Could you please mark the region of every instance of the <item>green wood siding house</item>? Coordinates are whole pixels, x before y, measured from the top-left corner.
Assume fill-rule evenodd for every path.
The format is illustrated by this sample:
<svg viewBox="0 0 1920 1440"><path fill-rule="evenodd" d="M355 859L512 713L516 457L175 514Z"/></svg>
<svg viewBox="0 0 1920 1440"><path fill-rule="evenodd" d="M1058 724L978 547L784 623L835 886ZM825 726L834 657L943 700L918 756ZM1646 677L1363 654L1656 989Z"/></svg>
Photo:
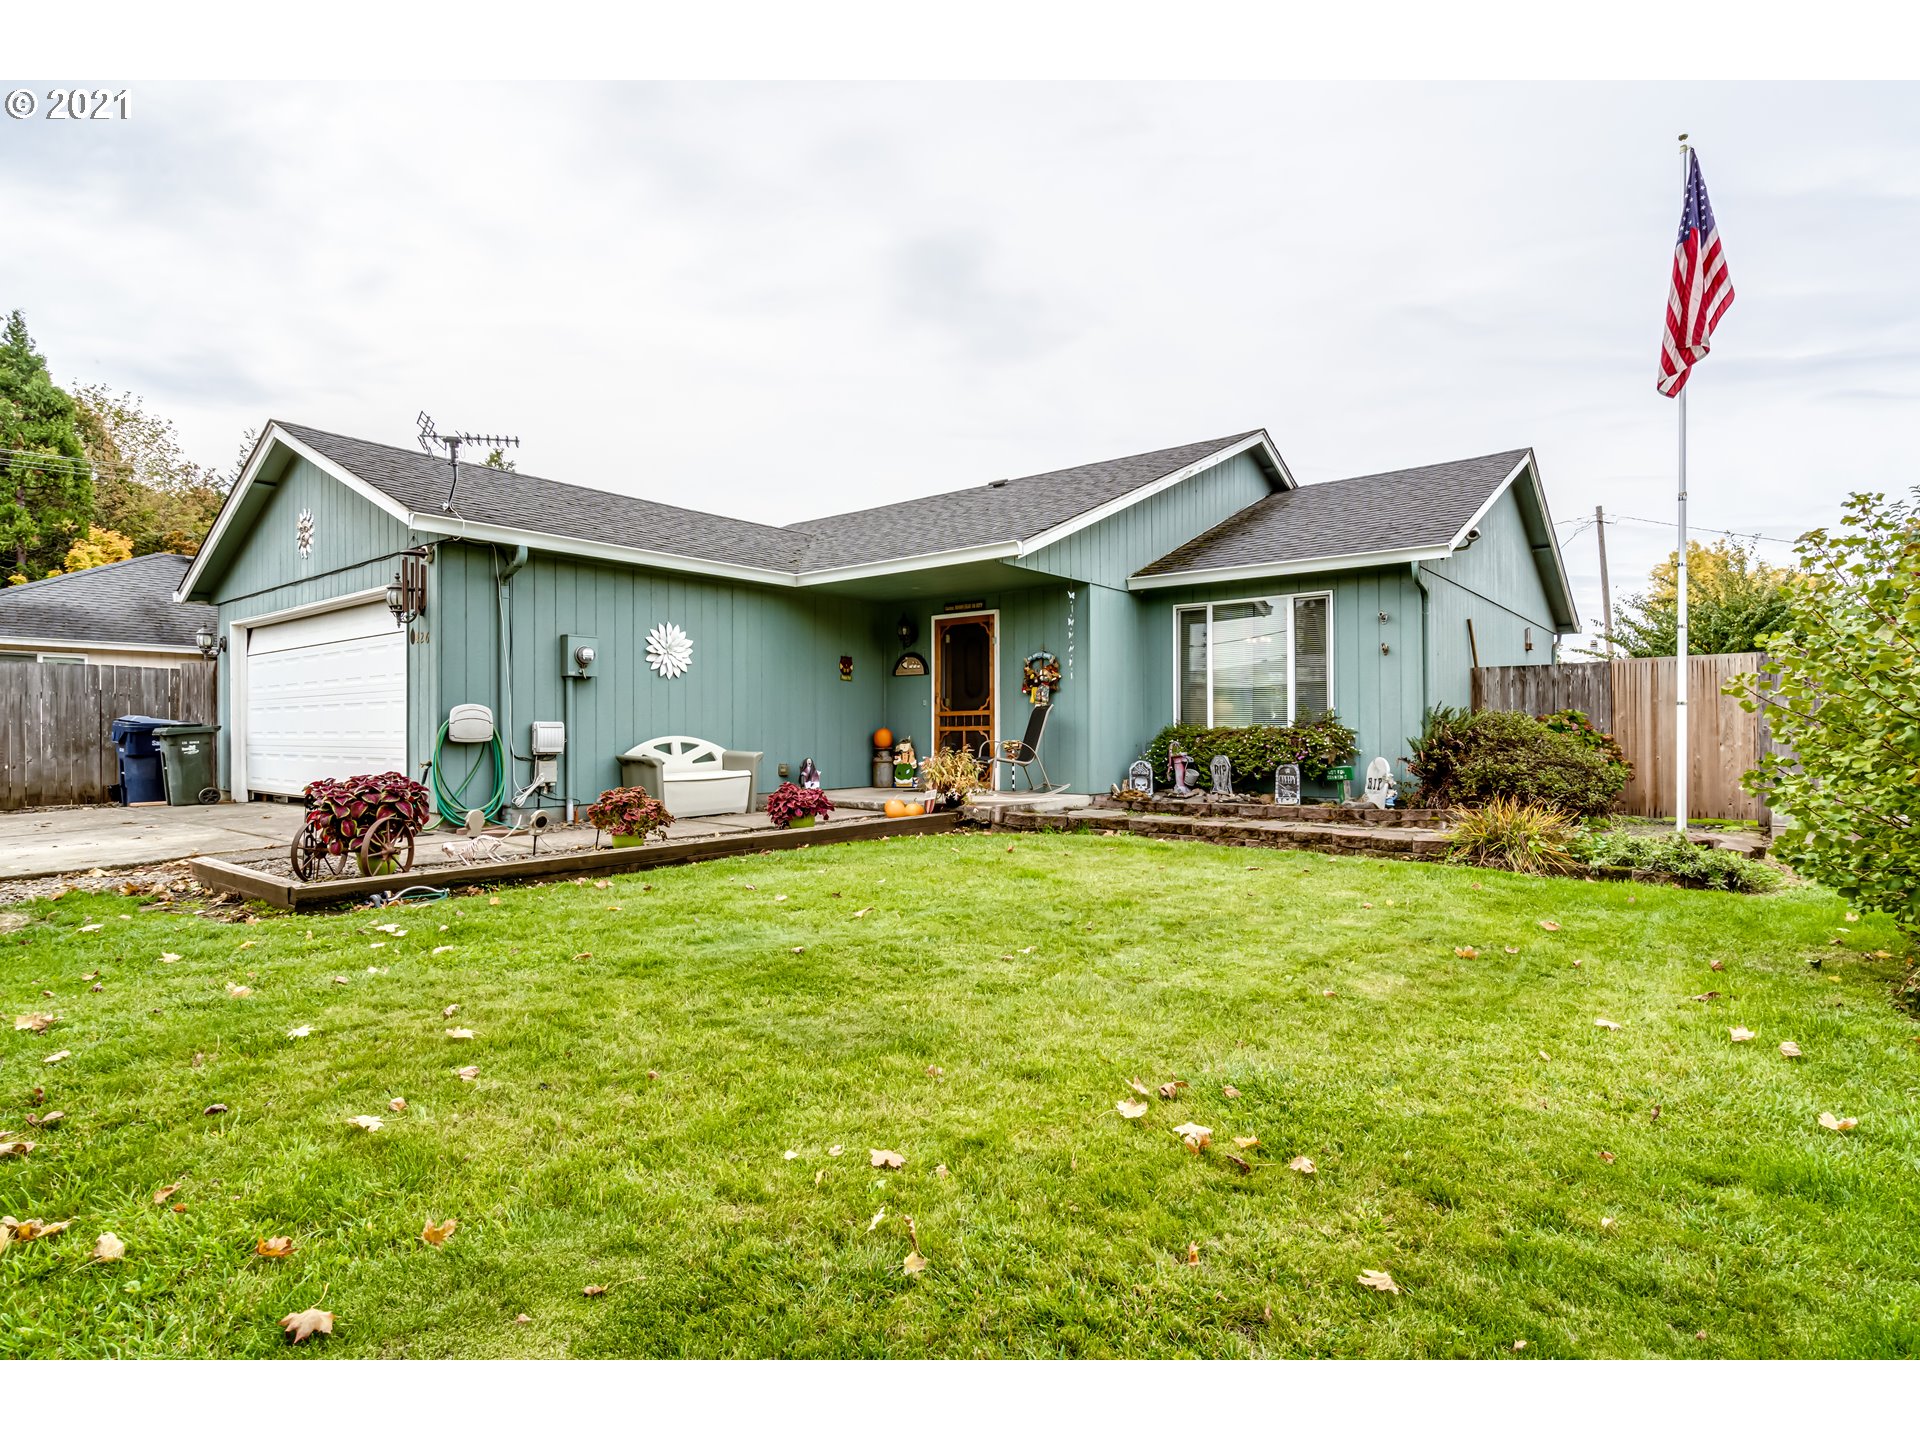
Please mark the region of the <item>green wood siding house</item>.
<svg viewBox="0 0 1920 1440"><path fill-rule="evenodd" d="M560 781L542 804L585 803L619 780L618 753L655 736L690 735L765 754L760 789L811 756L830 787L867 784L875 728L913 738L919 751L1020 735L1027 719L1022 664L1037 651L1057 656L1062 671L1042 750L1055 784L1103 792L1168 722L1281 723L1329 708L1359 733L1361 758L1401 756L1428 705L1467 703L1471 666L1550 662L1556 637L1578 626L1533 453L1525 451L1300 487L1265 432L1255 431L777 528L441 458L285 423L270 422L175 598L213 603L219 614L223 782L234 795L297 794L309 779L370 769L423 770L451 706L484 703L500 723L515 790L531 779L527 728L535 719L566 722ZM389 613L386 589L410 551L425 561L424 609L404 628ZM675 625L691 643L691 665L672 677L649 665L648 636ZM582 642L596 651L584 674L569 659Z"/></svg>

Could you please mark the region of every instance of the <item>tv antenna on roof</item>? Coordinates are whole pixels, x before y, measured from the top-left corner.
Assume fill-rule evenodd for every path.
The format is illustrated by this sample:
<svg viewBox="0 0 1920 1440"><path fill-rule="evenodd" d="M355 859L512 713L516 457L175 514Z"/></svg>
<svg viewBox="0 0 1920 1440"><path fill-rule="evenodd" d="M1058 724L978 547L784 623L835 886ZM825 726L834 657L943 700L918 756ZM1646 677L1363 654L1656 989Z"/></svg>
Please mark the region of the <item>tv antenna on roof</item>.
<svg viewBox="0 0 1920 1440"><path fill-rule="evenodd" d="M437 433L432 419L423 409L417 417L419 428L418 440L422 450L431 455L434 443L443 446L447 451L451 472L449 489L442 507L444 512L453 513L453 500L458 481L458 456L461 445L483 445L495 450L519 446L518 437L473 434L466 432L443 434Z"/></svg>

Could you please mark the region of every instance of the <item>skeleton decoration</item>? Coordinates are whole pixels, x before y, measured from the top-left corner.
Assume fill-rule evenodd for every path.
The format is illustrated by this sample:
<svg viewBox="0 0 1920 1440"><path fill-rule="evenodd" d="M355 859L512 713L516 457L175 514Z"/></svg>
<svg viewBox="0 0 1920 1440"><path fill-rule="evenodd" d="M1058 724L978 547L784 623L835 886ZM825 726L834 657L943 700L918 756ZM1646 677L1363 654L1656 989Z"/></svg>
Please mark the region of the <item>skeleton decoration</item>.
<svg viewBox="0 0 1920 1440"><path fill-rule="evenodd" d="M681 627L674 623L668 622L657 625L648 632L646 645L647 663L662 679L674 679L690 670L693 648L691 639Z"/></svg>

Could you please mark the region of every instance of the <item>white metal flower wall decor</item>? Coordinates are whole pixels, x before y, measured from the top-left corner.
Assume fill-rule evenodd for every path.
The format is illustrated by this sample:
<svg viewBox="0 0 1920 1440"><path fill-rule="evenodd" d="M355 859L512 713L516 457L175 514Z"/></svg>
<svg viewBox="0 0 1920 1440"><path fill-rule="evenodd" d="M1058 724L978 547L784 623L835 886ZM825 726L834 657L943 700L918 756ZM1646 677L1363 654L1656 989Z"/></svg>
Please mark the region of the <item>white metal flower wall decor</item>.
<svg viewBox="0 0 1920 1440"><path fill-rule="evenodd" d="M302 509L298 514L296 521L296 542L298 554L303 558L311 557L313 546L315 522L312 509Z"/></svg>
<svg viewBox="0 0 1920 1440"><path fill-rule="evenodd" d="M666 622L655 626L647 635L647 663L661 678L677 678L691 668L693 645L691 639L681 627L674 623Z"/></svg>

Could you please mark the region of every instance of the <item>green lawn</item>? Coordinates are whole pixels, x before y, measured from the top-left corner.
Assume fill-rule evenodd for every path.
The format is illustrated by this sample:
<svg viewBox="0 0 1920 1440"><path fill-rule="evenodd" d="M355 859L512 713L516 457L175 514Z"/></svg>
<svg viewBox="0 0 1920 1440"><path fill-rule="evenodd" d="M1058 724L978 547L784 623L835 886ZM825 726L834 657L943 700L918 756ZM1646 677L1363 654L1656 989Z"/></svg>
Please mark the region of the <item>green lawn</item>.
<svg viewBox="0 0 1920 1440"><path fill-rule="evenodd" d="M0 1356L837 1356L1322 1355L1537 1356L1876 1356L1920 1354L1920 1026L1889 1003L1895 936L1814 888L1752 898L1121 838L952 835L823 848L393 910L227 923L80 893L25 908L34 923L0 938L0 1004L61 1017L48 1032L0 1030L0 1127L39 1146L0 1165L0 1211L74 1225L0 1253ZM315 1305L339 1316L334 1335L288 1350L276 1320ZM1188 1086L1132 1122L1115 1111L1134 1077ZM124 1261L87 1263L100 1231L126 1241ZM1212 1126L1212 1149L1190 1155L1171 1127ZM257 1239L292 1236L291 1258L256 1258ZM1362 1288L1362 1269L1389 1270L1404 1294ZM438 1251L419 1232L451 1215L459 1228ZM1820 1128L1820 1111L1859 1118L1850 1134ZM910 1275L907 1215L929 1265ZM873 1169L870 1148L904 1154L899 1171Z"/></svg>

